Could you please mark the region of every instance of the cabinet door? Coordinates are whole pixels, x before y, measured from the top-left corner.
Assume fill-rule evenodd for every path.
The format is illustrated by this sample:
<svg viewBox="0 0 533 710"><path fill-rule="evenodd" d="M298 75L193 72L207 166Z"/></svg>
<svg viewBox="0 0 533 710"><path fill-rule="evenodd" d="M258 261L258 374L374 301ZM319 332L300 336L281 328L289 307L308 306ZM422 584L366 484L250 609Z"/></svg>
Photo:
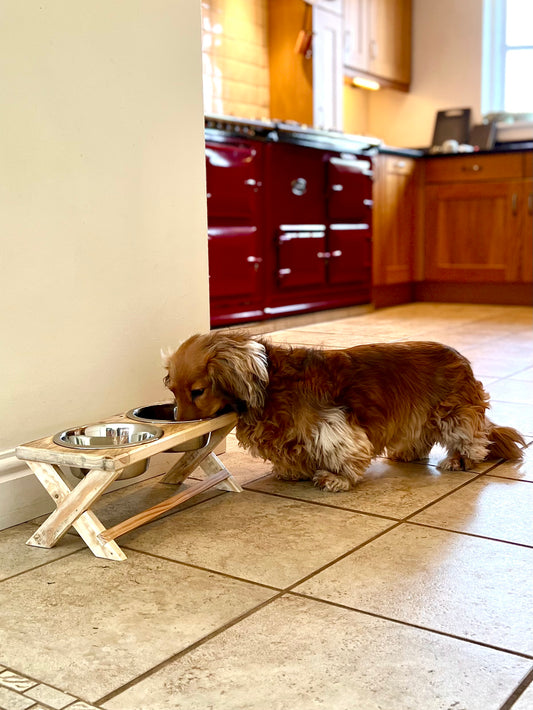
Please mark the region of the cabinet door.
<svg viewBox="0 0 533 710"><path fill-rule="evenodd" d="M343 47L343 55L344 65L348 68L354 70L368 71L369 51L369 0L344 0L344 24Z"/></svg>
<svg viewBox="0 0 533 710"><path fill-rule="evenodd" d="M343 86L342 57L342 16L328 11L314 5L313 10L313 122L315 127L329 129L342 130L343 126L342 95Z"/></svg>
<svg viewBox="0 0 533 710"><path fill-rule="evenodd" d="M373 173L371 160L367 158L357 159L348 159L333 157L328 161L328 182L327 186L328 216L330 220L352 222L362 222L369 223L371 217L372 195L372 177Z"/></svg>
<svg viewBox="0 0 533 710"><path fill-rule="evenodd" d="M370 0L370 31L368 71L377 76L395 82L406 85L410 83L411 61L411 0Z"/></svg>
<svg viewBox="0 0 533 710"><path fill-rule="evenodd" d="M252 296L257 294L259 270L263 259L258 255L259 251L257 228L253 226L239 227L209 227L208 232L209 276L210 298L220 298Z"/></svg>
<svg viewBox="0 0 533 710"><path fill-rule="evenodd" d="M270 215L276 223L276 227L281 224L312 223L324 223L326 214L324 197L325 189L325 171L322 151L292 144L279 142L267 144L268 170L265 186L268 191L268 198L271 206Z"/></svg>
<svg viewBox="0 0 533 710"><path fill-rule="evenodd" d="M371 238L369 225L361 224L330 225L328 244L328 280L330 284L366 283L370 286L371 276Z"/></svg>
<svg viewBox="0 0 533 710"><path fill-rule="evenodd" d="M438 281L469 282L493 282L518 281L520 266L520 223L518 209L518 195L522 186L518 182L496 183L487 182L475 184L453 184L431 185L426 188L425 260L426 268L426 279Z"/></svg>
<svg viewBox="0 0 533 710"><path fill-rule="evenodd" d="M291 231L289 227L281 231L278 237L278 288L308 287L325 285L326 279L325 263L328 255L326 251L326 238L325 227L321 225L307 225L307 229L301 224L302 228Z"/></svg>
<svg viewBox="0 0 533 710"><path fill-rule="evenodd" d="M373 280L375 285L385 285L412 282L414 269L415 204L416 191L414 173L416 162L412 159L389 156L379 156L376 160L376 179L374 183L373 242Z"/></svg>
<svg viewBox="0 0 533 710"><path fill-rule="evenodd" d="M533 184L533 180L526 180L523 184L522 204L525 211L524 217L525 225L522 231L521 260L521 280L527 283L533 281Z"/></svg>
<svg viewBox="0 0 533 710"><path fill-rule="evenodd" d="M211 143L206 143L206 168L208 211L210 219L222 217L241 218L249 217L254 211L257 197L259 168L257 149L251 145L238 145Z"/></svg>

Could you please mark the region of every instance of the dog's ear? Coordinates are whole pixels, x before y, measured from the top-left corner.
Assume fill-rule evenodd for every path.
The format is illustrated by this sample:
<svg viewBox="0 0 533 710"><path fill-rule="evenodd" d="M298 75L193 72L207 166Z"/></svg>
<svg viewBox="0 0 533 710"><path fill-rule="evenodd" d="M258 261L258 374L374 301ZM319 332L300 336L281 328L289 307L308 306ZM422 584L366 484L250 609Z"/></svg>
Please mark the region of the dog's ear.
<svg viewBox="0 0 533 710"><path fill-rule="evenodd" d="M266 351L264 345L246 335L218 332L213 335L207 367L208 374L214 387L222 391L236 400L242 401L249 407L253 408L263 406L265 398L265 389L269 379L268 375Z"/></svg>

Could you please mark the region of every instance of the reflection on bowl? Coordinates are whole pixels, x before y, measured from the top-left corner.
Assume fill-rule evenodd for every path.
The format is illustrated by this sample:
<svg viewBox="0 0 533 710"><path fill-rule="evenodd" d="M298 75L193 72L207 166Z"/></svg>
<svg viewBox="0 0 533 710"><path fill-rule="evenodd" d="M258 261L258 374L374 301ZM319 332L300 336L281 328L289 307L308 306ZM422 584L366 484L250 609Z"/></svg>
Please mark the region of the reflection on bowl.
<svg viewBox="0 0 533 710"><path fill-rule="evenodd" d="M122 480L136 477L142 474L147 470L150 458L147 458L143 460L127 466L120 473L116 480ZM92 470L90 469L71 466L69 468L72 474L77 478L82 479Z"/></svg>
<svg viewBox="0 0 533 710"><path fill-rule="evenodd" d="M82 450L91 450L123 448L155 441L163 435L163 431L159 428L152 425L142 424L135 422L128 422L121 421L117 422L100 423L64 430L53 437L54 443L65 447Z"/></svg>
<svg viewBox="0 0 533 710"><path fill-rule="evenodd" d="M53 441L58 445L82 451L94 451L104 449L118 449L142 444L158 440L163 434L163 430L152 425L142 423L121 421L117 422L99 423L65 430L53 436ZM140 475L146 471L149 463L149 458L140 461L125 467L118 476L118 480L132 478ZM82 478L88 474L91 469L71 466L70 470L75 477Z"/></svg>
<svg viewBox="0 0 533 710"><path fill-rule="evenodd" d="M176 409L174 403L162 403L134 408L128 412L126 416L135 420L154 424L185 423L189 424L203 420L180 421L175 419ZM178 445L168 450L170 452L174 452L178 453L200 449L208 445L212 434L208 433L196 437Z"/></svg>

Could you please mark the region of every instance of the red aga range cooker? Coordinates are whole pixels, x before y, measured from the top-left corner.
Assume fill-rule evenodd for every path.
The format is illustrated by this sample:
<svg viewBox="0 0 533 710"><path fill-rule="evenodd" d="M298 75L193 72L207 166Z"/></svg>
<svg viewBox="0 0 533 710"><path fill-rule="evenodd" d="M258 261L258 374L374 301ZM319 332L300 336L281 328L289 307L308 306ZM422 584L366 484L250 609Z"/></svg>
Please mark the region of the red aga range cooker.
<svg viewBox="0 0 533 710"><path fill-rule="evenodd" d="M206 117L206 153L211 323L213 327L266 319L279 316L370 302L371 284L372 195L372 155L380 141L267 121L243 121L232 117Z"/></svg>

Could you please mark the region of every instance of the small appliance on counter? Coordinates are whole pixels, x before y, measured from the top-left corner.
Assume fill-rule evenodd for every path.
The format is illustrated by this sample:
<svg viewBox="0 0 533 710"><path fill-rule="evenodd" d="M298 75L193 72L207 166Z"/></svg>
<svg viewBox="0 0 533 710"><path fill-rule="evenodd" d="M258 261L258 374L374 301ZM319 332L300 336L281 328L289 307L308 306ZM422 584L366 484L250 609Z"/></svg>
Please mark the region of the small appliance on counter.
<svg viewBox="0 0 533 710"><path fill-rule="evenodd" d="M473 152L474 148L470 143L470 134L471 112L471 108L461 108L457 109L450 109L438 111L436 117L432 145L429 150L429 154L452 153Z"/></svg>

